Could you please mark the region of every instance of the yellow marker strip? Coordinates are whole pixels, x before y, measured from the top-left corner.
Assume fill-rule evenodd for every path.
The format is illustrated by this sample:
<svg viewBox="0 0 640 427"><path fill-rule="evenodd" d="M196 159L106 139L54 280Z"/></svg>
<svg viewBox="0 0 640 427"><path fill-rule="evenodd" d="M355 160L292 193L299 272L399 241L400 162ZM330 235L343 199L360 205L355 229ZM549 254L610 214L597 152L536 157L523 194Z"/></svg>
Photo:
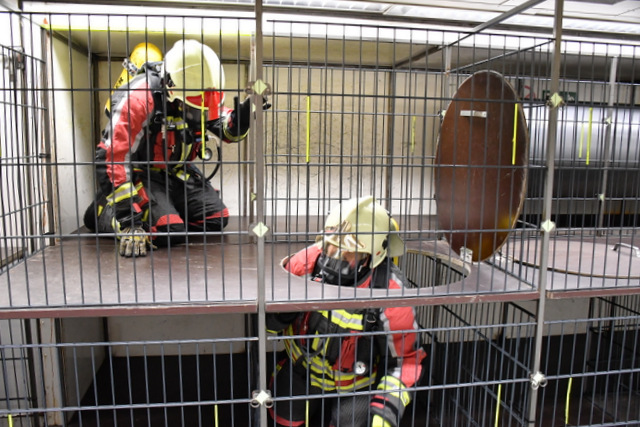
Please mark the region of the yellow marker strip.
<svg viewBox="0 0 640 427"><path fill-rule="evenodd" d="M502 384L499 384L498 386L497 399L496 410L495 423L495 427L499 427L499 420L501 397L501 392Z"/></svg>
<svg viewBox="0 0 640 427"><path fill-rule="evenodd" d="M418 119L414 116L413 118L412 116L411 138L411 142L410 147L411 152L413 155L415 148L415 129L416 119Z"/></svg>
<svg viewBox="0 0 640 427"><path fill-rule="evenodd" d="M201 93L201 125L201 156L203 160L205 157L205 107L205 95L204 91L202 92Z"/></svg>
<svg viewBox="0 0 640 427"><path fill-rule="evenodd" d="M306 163L309 163L310 159L310 96L307 96L306 99Z"/></svg>
<svg viewBox="0 0 640 427"><path fill-rule="evenodd" d="M397 222L394 218L390 218L390 221L393 228L393 231L399 231L399 226ZM395 265L399 266L399 257L394 257L392 260L392 261Z"/></svg>
<svg viewBox="0 0 640 427"><path fill-rule="evenodd" d="M309 426L309 400L306 400L305 415L305 425Z"/></svg>
<svg viewBox="0 0 640 427"><path fill-rule="evenodd" d="M8 416L8 427L13 427L13 423L12 416L10 413Z"/></svg>
<svg viewBox="0 0 640 427"><path fill-rule="evenodd" d="M590 159L590 151L592 136L593 114L593 109L592 106L589 110L588 134L587 139L587 147L586 160L586 164L589 165Z"/></svg>
<svg viewBox="0 0 640 427"><path fill-rule="evenodd" d="M565 415L565 425L569 425L569 420L570 396L572 385L573 378L571 377L570 376L568 384L566 400Z"/></svg>
<svg viewBox="0 0 640 427"><path fill-rule="evenodd" d="M217 403L215 406L214 404L214 423L215 427L218 427L219 425L218 407Z"/></svg>
<svg viewBox="0 0 640 427"><path fill-rule="evenodd" d="M514 108L514 117L513 134L512 145L513 143L512 152L512 165L515 165L516 161L516 157L517 135L518 113L518 103L515 103Z"/></svg>

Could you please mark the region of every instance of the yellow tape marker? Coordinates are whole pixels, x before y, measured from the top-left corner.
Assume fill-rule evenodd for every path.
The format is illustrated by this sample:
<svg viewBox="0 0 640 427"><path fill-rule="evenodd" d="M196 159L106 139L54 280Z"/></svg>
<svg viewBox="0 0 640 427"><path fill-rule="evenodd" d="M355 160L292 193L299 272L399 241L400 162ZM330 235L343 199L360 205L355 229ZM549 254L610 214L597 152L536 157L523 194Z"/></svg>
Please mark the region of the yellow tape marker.
<svg viewBox="0 0 640 427"><path fill-rule="evenodd" d="M499 427L499 419L501 398L501 394L502 384L499 384L498 386L497 399L496 410L495 423L495 427Z"/></svg>
<svg viewBox="0 0 640 427"><path fill-rule="evenodd" d="M582 158L583 145L584 137L584 130L585 126L583 122L582 123L581 128L579 141L579 145L578 158Z"/></svg>
<svg viewBox="0 0 640 427"><path fill-rule="evenodd" d="M593 114L593 109L592 106L589 110L588 134L587 139L587 147L586 160L586 164L589 165L590 159L590 149L592 137Z"/></svg>
<svg viewBox="0 0 640 427"><path fill-rule="evenodd" d="M512 153L512 165L515 165L516 161L516 154L517 138L517 134L518 112L518 104L517 102L514 106L514 124L513 137L512 144L513 142Z"/></svg>
<svg viewBox="0 0 640 427"><path fill-rule="evenodd" d="M394 218L390 218L391 226L392 224L393 230L391 231L399 231L399 225L395 219ZM399 266L399 257L394 257L392 260L392 261L395 265Z"/></svg>
<svg viewBox="0 0 640 427"><path fill-rule="evenodd" d="M573 378L571 377L570 376L568 384L566 400L565 417L565 425L569 425L569 421L570 395L572 386L572 382Z"/></svg>
<svg viewBox="0 0 640 427"><path fill-rule="evenodd" d="M411 138L410 148L411 152L411 154L413 154L415 150L415 127L416 119L418 119L414 116L413 118L412 116Z"/></svg>
<svg viewBox="0 0 640 427"><path fill-rule="evenodd" d="M8 427L13 427L13 424L12 415L9 414L8 417Z"/></svg>
<svg viewBox="0 0 640 427"><path fill-rule="evenodd" d="M310 119L311 107L310 96L307 96L306 99L306 163L309 163L310 159Z"/></svg>
<svg viewBox="0 0 640 427"><path fill-rule="evenodd" d="M305 425L309 426L309 400L306 400L305 417Z"/></svg>

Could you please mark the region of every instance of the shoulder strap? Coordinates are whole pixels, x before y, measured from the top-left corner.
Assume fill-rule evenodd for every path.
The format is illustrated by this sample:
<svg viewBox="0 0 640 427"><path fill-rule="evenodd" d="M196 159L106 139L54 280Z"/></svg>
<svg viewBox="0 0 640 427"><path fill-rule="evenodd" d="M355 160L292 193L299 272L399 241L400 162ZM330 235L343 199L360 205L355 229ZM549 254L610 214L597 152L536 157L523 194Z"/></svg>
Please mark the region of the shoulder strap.
<svg viewBox="0 0 640 427"><path fill-rule="evenodd" d="M154 131L159 130L164 120L165 114L164 110L165 98L166 100L165 94L163 78L161 74L161 66L162 62L147 62L140 67L138 71L138 75L145 74L150 88L151 89L154 102L153 111L153 116L150 125Z"/></svg>

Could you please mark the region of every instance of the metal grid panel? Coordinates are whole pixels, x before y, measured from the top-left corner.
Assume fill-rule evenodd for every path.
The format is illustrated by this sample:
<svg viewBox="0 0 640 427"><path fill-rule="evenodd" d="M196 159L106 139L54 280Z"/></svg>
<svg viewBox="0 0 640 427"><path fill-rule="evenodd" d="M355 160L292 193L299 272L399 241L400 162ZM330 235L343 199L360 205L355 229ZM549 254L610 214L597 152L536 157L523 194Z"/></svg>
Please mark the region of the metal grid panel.
<svg viewBox="0 0 640 427"><path fill-rule="evenodd" d="M0 243L0 268L5 270L28 254L40 250L48 244L45 237L53 228L52 212L54 201L47 184L51 182L51 171L43 166L52 155L47 116L47 84L44 78L46 65L42 58L38 39L31 39L34 29L26 19L19 15L3 15L2 23L9 28L11 39L1 46L0 56L3 66L0 106L0 132L2 143L0 147L0 198L2 205L2 220L0 224L2 239Z"/></svg>
<svg viewBox="0 0 640 427"><path fill-rule="evenodd" d="M338 202L348 198L374 194L400 223L399 235L408 242L409 251L440 259L455 270L463 260L441 237L482 231L469 224L461 231L444 229L438 220L437 192L441 171L450 165L437 163L436 155L443 112L450 104L457 87L476 71L498 70L527 102L519 104L529 118L544 115L544 100L528 96L530 86L546 89L549 57L549 39L492 35L468 35L464 33L396 27L269 21L265 31L278 34L266 48L274 53L273 62L266 61L265 77L271 86L273 108L267 112L266 187L265 209L270 218L272 247L286 240L290 254L313 242L321 230L324 217ZM412 280L419 285L401 294L402 298L509 292L531 293L535 285L528 276L523 281L488 264L469 264L461 280L435 285L427 279ZM272 299L298 301L379 297L395 297L394 293L342 292L292 279L283 289L278 276L274 281ZM544 129L536 128L531 133L530 144L542 145L546 136ZM515 191L506 184L499 190L492 181L478 191L490 193ZM468 183L460 180L453 191L465 194ZM515 222L506 227L510 233L521 226ZM291 215L284 224L276 219L287 213ZM280 260L272 257L275 275ZM510 130L500 131L499 137L514 130L510 124ZM493 225L484 238L490 241ZM513 110L514 102L505 102L507 108ZM483 175L483 165L477 166L479 175ZM414 274L403 266L406 274Z"/></svg>
<svg viewBox="0 0 640 427"><path fill-rule="evenodd" d="M434 358L433 382L443 386L442 421L444 425L528 425L527 416L529 397L529 376L533 353L533 338L535 327L535 316L514 303L499 304L479 304L446 306L433 308L434 336L433 352Z"/></svg>
<svg viewBox="0 0 640 427"><path fill-rule="evenodd" d="M193 162L218 190L232 214L231 224L222 232L190 232L184 236L189 244L152 252L147 258L125 259L117 255L119 242L113 233L97 234L86 229L83 216L96 191L96 144L109 124L105 106L113 93L113 86L123 69L121 64L139 42L151 42L166 52L177 39L197 39L213 47L221 59L227 76L224 89L227 105L233 107L235 96L244 99L249 70L250 49L249 36L254 27L253 21L234 18L181 16L170 19L154 17L65 14L17 14L3 13L3 18L21 17L31 25L23 43L31 50L30 56L7 50L6 58L12 62L5 67L6 96L5 109L6 127L3 139L3 228L3 260L10 259L19 251L28 261L2 267L3 307L15 309L110 307L133 304L137 305L224 302L243 310L251 310L256 298L255 271L256 247L249 236L248 224L252 214L249 204L249 183L253 168L247 140L234 144L217 142L213 136L207 141L213 157L211 162L197 158ZM163 32L148 32L147 26L168 28ZM20 85L8 79L9 73Z"/></svg>
<svg viewBox="0 0 640 427"><path fill-rule="evenodd" d="M47 425L91 426L110 424L115 425L192 425L252 425L251 388L252 381L251 338L240 338L229 340L180 340L43 344L3 343L0 349L3 355L29 352L40 368L37 375L41 380L33 385L40 396L50 393L58 395L58 399L45 398L41 400L32 399L3 399L2 425L26 426ZM3 357L4 368L27 381L32 376L28 362L22 362L11 364ZM61 371L57 374L48 367L48 358L60 362ZM234 349L239 346L245 346L245 353L237 353Z"/></svg>
<svg viewBox="0 0 640 427"><path fill-rule="evenodd" d="M547 376L547 385L540 389L541 397L540 413L549 423L538 422L537 425L634 425L640 421L640 413L638 409L638 352L637 347L638 325L638 297L634 295L622 297L594 298L590 302L584 318L552 321L546 321L544 361L543 365Z"/></svg>
<svg viewBox="0 0 640 427"><path fill-rule="evenodd" d="M30 337L28 330L28 322L17 320L1 320L0 325L0 345L4 345L0 352L0 360L2 367L0 374L2 386L0 393L0 407L5 414L0 418L0 423L4 423L11 415L11 420L14 426L26 427L34 425L32 418L24 411L31 409L35 400L33 367L28 345Z"/></svg>

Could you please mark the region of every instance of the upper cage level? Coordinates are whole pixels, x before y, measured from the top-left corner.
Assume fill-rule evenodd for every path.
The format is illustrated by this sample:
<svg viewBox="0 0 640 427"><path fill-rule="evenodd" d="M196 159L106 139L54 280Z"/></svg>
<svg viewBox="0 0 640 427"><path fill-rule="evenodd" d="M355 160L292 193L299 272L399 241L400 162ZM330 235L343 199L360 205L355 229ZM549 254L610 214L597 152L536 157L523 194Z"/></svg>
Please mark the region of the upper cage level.
<svg viewBox="0 0 640 427"><path fill-rule="evenodd" d="M639 135L637 45L610 42L564 41L558 58L553 55L553 39L545 36L484 31L445 30L432 26L359 23L323 23L281 19L266 20L258 35L252 18L220 16L175 16L3 13L2 20L23 27L24 50L4 46L5 59L2 143L2 270L0 284L3 317L39 313L122 313L131 305L143 310L199 310L255 312L263 291L270 311L309 305L348 306L372 300L377 304L432 304L463 299L507 300L537 298L541 273L548 274L549 290L627 292L639 284L637 248ZM107 122L103 109L122 70L122 62L139 42L153 43L164 52L182 38L194 38L211 47L220 58L225 76L225 106L233 107L235 98L263 96L270 108L256 111L248 139L234 145L208 140L213 159L193 161L211 181L231 213L229 225L221 232L187 232L185 244L151 251L146 258L121 258L117 253L118 241L113 235L92 233L83 226L83 215L96 190L94 149ZM372 194L400 224L396 233L407 243L408 254L396 261L416 287L394 291L364 290L323 285L289 275L280 265L282 258L314 242L330 209L342 200ZM470 76L483 71L496 72L517 95L515 99L477 95L455 99L457 90ZM445 113L454 100L471 102L453 119L451 150L457 153L475 137L484 142L465 159L441 163L437 155ZM448 191L467 200L471 191L478 199L477 207L448 206L461 217L461 227L449 230L438 215L444 209L438 193L444 170L455 170ZM464 240L474 233L491 242L499 232L504 239L491 245L498 251L479 262L449 244L454 235ZM421 264L434 259L457 277L446 283L428 276ZM514 182L488 179L492 170L525 175L525 192ZM556 227L548 247L541 244L547 202ZM521 163L492 164L488 154L496 152L505 159L526 144ZM522 121L502 119L496 124L481 114L490 104L509 117L522 116ZM558 110L555 152L548 151L551 109ZM552 93L552 63L560 61L559 93ZM556 250L548 269L539 269L540 254ZM605 258L606 275L582 267L597 263ZM506 197L512 200L507 211L493 203ZM472 123L472 136L460 137L459 130ZM567 269L559 268L562 256L569 258ZM526 140L513 135L526 128ZM254 36L260 37L260 52L256 52ZM483 216L482 229L473 220ZM553 175L552 192L545 187Z"/></svg>

